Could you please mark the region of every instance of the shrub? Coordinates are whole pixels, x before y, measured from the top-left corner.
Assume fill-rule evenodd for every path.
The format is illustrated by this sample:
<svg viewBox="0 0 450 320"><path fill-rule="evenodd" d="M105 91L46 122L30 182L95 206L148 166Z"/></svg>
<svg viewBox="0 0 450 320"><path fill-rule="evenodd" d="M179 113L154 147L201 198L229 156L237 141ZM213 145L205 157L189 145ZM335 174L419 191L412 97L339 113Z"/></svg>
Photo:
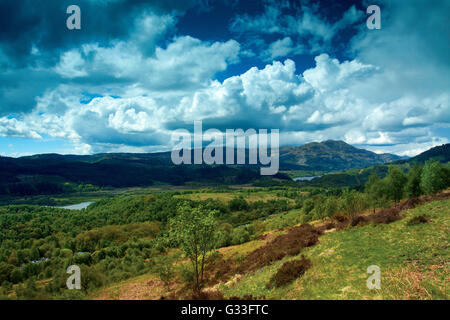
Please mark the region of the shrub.
<svg viewBox="0 0 450 320"><path fill-rule="evenodd" d="M193 284L195 280L195 276L193 268L191 265L186 263L187 264L180 264L179 269L178 271L183 282L189 284Z"/></svg>
<svg viewBox="0 0 450 320"><path fill-rule="evenodd" d="M353 217L350 222L351 226L353 226L353 227L363 223L367 222L367 218L366 218L363 216L355 216L357 217Z"/></svg>
<svg viewBox="0 0 450 320"><path fill-rule="evenodd" d="M232 239L231 241L233 245L236 245L244 243L249 241L250 239L250 234L246 229L242 230L242 229L237 228L233 231L232 235Z"/></svg>
<svg viewBox="0 0 450 320"><path fill-rule="evenodd" d="M177 257L176 255L172 256L170 256L166 254L161 254L163 255L158 256L155 262L155 264L153 268L154 271L159 277L166 287L169 287L171 281L174 277L174 263Z"/></svg>
<svg viewBox="0 0 450 320"><path fill-rule="evenodd" d="M249 207L249 206L245 199L241 198L235 198L230 201L229 202L229 207L230 211L247 211Z"/></svg>
<svg viewBox="0 0 450 320"><path fill-rule="evenodd" d="M389 208L391 209L386 209L382 210L371 216L371 220L376 224L388 224L395 221L399 220L401 218L400 214L400 210L397 208Z"/></svg>
<svg viewBox="0 0 450 320"><path fill-rule="evenodd" d="M82 288L85 293L89 292L104 285L106 281L106 277L102 271L97 267L88 267L84 265L80 265L81 271L81 284Z"/></svg>
<svg viewBox="0 0 450 320"><path fill-rule="evenodd" d="M427 217L424 215L419 215L410 219L407 223L408 226L416 225L421 224L428 223L429 221L428 217Z"/></svg>
<svg viewBox="0 0 450 320"><path fill-rule="evenodd" d="M311 268L311 261L303 256L302 255L301 259L296 260L292 260L284 263L279 269L276 274L272 277L266 287L270 288L271 286L278 287L283 286L293 281L305 273L307 269Z"/></svg>
<svg viewBox="0 0 450 320"><path fill-rule="evenodd" d="M241 271L252 271L269 264L282 259L286 256L293 256L298 254L302 249L313 245L318 242L318 237L322 232L308 224L303 224L303 225L291 228L288 232L277 237L269 243L251 252L246 258L245 262L240 265Z"/></svg>

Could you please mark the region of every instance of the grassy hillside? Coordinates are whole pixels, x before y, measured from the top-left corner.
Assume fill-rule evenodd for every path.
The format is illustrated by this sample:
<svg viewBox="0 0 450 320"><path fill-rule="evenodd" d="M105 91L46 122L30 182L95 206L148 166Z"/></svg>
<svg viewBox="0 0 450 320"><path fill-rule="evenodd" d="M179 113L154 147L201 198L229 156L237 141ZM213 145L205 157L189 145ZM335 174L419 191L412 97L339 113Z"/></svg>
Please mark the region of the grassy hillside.
<svg viewBox="0 0 450 320"><path fill-rule="evenodd" d="M225 296L238 296L242 297L246 295L263 296L269 299L448 299L448 284L450 255L448 236L450 225L450 200L431 202L405 212L405 218L390 224L368 225L335 232L330 232L320 237L319 243L302 251L299 255L281 260L252 274L245 276L233 286L220 285ZM290 284L276 289L266 289L266 285L282 264L288 260L298 259L301 254L311 260L312 266L302 277ZM381 269L381 290L369 290L366 286L366 280L369 276L365 271L369 265L378 265ZM410 220L420 215L424 215L430 219L429 223L409 225Z"/></svg>
<svg viewBox="0 0 450 320"><path fill-rule="evenodd" d="M298 253L245 273L231 272L229 277L217 283L212 282L210 286L204 290L217 297L235 298L296 299L448 299L448 285L450 253L448 249L450 224L450 199L429 202L401 212L401 219L388 224L367 223L353 227L349 226L325 231L316 244L305 247ZM138 299L181 298L185 291L179 273L167 288L155 275L150 273L103 289L94 293L90 298L99 299ZM281 235L287 234L294 229L289 228L268 232L257 240L219 249L217 255L226 263L225 268L228 272L234 268L242 270L249 265L245 258L251 257L253 253L265 248ZM311 261L311 267L301 276L289 284L276 288L266 286L285 262L300 259L301 255ZM366 286L366 281L369 276L365 271L369 265L378 265L381 270L381 290L369 290ZM312 224L317 225L322 222L317 221ZM183 265L184 261L180 261L177 265Z"/></svg>

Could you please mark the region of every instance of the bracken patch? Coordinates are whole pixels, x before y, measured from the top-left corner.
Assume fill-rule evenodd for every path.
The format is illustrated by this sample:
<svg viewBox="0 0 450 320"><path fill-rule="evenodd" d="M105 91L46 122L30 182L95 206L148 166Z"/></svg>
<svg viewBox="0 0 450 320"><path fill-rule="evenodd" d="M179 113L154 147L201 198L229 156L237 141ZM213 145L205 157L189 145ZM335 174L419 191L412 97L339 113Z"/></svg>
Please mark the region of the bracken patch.
<svg viewBox="0 0 450 320"><path fill-rule="evenodd" d="M276 261L280 260L286 256L290 256L297 255L303 248L311 246L317 243L319 237L322 233L321 231L308 224L303 224L303 225L291 228L287 233L279 236L269 243L251 252L240 267L241 271L253 271L270 264Z"/></svg>
<svg viewBox="0 0 450 320"><path fill-rule="evenodd" d="M418 215L420 216L416 216L410 219L407 223L408 226L416 225L421 224L427 223L429 222L429 218L424 215Z"/></svg>
<svg viewBox="0 0 450 320"><path fill-rule="evenodd" d="M272 277L266 287L267 288L284 286L293 281L305 273L307 269L311 268L311 261L303 256L302 255L301 259L296 260L292 260L284 263L279 269L276 274Z"/></svg>
<svg viewBox="0 0 450 320"><path fill-rule="evenodd" d="M208 285L212 285L216 283L226 281L236 274L245 274L259 269L265 266L282 259L287 256L293 256L298 254L303 248L315 245L318 241L319 236L323 233L320 229L314 227L308 224L305 224L288 229L286 233L278 236L268 243L254 250L247 255L242 262L232 258L226 260L221 256L208 262L206 269L209 276L207 281Z"/></svg>
<svg viewBox="0 0 450 320"><path fill-rule="evenodd" d="M369 216L369 218L373 223L378 224L388 224L397 220L401 219L400 213L400 209L396 208L388 208L390 209L385 209L378 212L374 214Z"/></svg>

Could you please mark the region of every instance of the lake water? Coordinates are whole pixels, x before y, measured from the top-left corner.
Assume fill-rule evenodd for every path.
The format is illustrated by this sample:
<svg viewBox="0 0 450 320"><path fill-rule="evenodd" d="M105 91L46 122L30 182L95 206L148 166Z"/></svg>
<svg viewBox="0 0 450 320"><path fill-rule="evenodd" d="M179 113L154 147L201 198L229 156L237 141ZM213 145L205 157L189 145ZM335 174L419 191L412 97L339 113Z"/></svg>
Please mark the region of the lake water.
<svg viewBox="0 0 450 320"><path fill-rule="evenodd" d="M322 176L310 176L308 177L297 177L292 179L295 181L310 181L314 179L314 178L318 178Z"/></svg>
<svg viewBox="0 0 450 320"><path fill-rule="evenodd" d="M93 203L94 202L82 202L82 203L66 206L59 206L54 208L60 208L72 210L79 210L86 209L89 205Z"/></svg>

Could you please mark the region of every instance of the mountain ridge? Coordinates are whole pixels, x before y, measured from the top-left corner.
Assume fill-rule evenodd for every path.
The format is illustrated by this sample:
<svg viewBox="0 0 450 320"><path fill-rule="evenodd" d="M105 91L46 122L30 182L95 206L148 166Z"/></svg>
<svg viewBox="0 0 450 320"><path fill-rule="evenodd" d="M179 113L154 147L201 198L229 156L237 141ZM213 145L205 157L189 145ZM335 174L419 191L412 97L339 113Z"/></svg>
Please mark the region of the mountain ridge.
<svg viewBox="0 0 450 320"><path fill-rule="evenodd" d="M402 159L395 162L400 164L403 163L412 163L416 162L422 164L426 161L431 159L439 161L445 163L450 161L450 143L446 143L448 144L444 144L437 146L433 147L415 156L408 159Z"/></svg>
<svg viewBox="0 0 450 320"><path fill-rule="evenodd" d="M366 167L372 165L386 163L402 159L400 156L386 153L382 154L377 154L371 151L357 148L343 141L335 140L327 140L320 142L312 142L301 146L295 147L286 146L280 148L280 163L284 163L284 169L293 170L298 169L303 170L338 171Z"/></svg>
<svg viewBox="0 0 450 320"><path fill-rule="evenodd" d="M92 155L69 155L45 154L16 158L0 157L0 194L22 195L43 194L59 192L64 192L67 183L79 185L90 185L110 187L124 187L149 186L158 183L174 185L182 185L187 183L215 185L226 185L254 183L263 179L278 179L291 180L285 172L292 170L297 170L306 172L320 171L324 173L339 172L351 169L358 169L399 160L399 156L387 154L379 155L367 150L356 148L342 141L327 140L323 142L315 142L296 147L288 146L280 148L280 171L277 175L265 178L260 175L259 169L260 165L174 165L170 158L170 152L137 154L119 153L107 153ZM439 149L433 153L442 152Z"/></svg>
<svg viewBox="0 0 450 320"><path fill-rule="evenodd" d="M331 172L347 170L357 168L362 168L373 165L386 163L403 159L401 157L390 153L378 154L371 151L357 148L343 141L337 140L327 140L320 142L312 142L299 146L286 146L280 147L280 160L279 162L280 170L295 170ZM101 162L114 163L118 161L134 162L144 162L149 165L173 165L170 155L171 151L166 152L144 153L101 153L90 155L64 155L53 153L32 155L16 158L2 157L4 163L6 158L15 163L31 164L36 161L45 161L47 165L52 164L75 162L94 163Z"/></svg>

